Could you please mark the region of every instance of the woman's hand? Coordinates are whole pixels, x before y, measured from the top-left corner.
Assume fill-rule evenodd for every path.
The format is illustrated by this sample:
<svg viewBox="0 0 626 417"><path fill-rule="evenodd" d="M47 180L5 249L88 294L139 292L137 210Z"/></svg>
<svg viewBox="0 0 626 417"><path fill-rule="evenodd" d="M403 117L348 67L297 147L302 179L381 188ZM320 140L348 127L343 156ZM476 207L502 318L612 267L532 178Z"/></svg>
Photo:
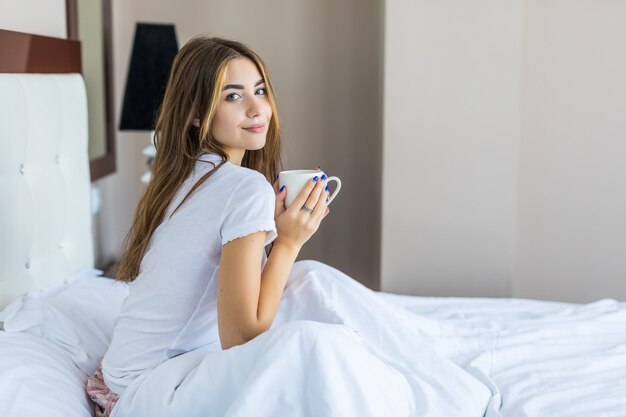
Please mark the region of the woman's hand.
<svg viewBox="0 0 626 417"><path fill-rule="evenodd" d="M325 173L318 168L320 175L316 182L312 180L307 183L289 208L285 209L284 202L288 191L284 188L281 190L278 189L278 179L274 184L274 189L276 193L276 199L275 218L278 236L276 240L277 244L283 244L300 249L318 229L321 222L330 211L326 204L326 201L329 195L329 191L325 190L325 182L320 178ZM314 210L310 213L302 209L304 205Z"/></svg>

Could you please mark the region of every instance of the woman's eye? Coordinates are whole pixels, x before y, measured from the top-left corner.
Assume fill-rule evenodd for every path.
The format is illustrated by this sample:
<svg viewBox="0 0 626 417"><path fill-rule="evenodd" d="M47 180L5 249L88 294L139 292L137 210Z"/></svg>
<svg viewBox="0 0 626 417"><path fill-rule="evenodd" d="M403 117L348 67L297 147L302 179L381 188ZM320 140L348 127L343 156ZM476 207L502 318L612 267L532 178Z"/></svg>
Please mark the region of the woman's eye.
<svg viewBox="0 0 626 417"><path fill-rule="evenodd" d="M226 96L226 100L228 101L232 101L236 100L241 97L239 94L235 93L231 93Z"/></svg>
<svg viewBox="0 0 626 417"><path fill-rule="evenodd" d="M255 91L255 94L262 95L266 95L267 93L266 94L266 89L264 88L260 88Z"/></svg>

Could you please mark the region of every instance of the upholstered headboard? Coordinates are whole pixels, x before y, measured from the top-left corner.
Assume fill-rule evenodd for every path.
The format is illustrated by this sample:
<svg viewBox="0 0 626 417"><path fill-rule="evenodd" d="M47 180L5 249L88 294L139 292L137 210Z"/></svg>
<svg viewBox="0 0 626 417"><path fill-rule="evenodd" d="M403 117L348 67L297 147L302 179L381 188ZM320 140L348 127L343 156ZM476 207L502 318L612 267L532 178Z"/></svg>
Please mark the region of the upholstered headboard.
<svg viewBox="0 0 626 417"><path fill-rule="evenodd" d="M85 269L93 267L94 262L90 202L90 183L87 142L88 137L86 93L82 76L78 73L28 74L15 73L0 73L0 309L22 293L52 286ZM0 55L6 52L1 41Z"/></svg>

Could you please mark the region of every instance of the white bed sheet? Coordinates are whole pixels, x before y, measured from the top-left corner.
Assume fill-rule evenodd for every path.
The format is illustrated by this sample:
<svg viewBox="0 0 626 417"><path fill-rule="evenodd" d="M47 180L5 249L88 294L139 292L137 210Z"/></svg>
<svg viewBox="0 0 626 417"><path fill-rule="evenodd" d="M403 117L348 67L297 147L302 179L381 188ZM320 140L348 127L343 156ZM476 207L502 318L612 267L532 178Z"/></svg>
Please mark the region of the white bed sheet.
<svg viewBox="0 0 626 417"><path fill-rule="evenodd" d="M93 407L84 390L86 379L97 367L110 341L113 325L119 313L121 304L128 293L127 285L100 276L102 271L87 269L68 278L63 284L41 291L35 291L17 299L0 312L0 347L0 417L25 417L36 416L59 417L88 417L93 415Z"/></svg>
<svg viewBox="0 0 626 417"><path fill-rule="evenodd" d="M52 417L85 417L93 415L93 406L84 391L86 376L72 361L65 351L53 342L27 333L10 333L0 332L0 416L9 417L47 416Z"/></svg>
<svg viewBox="0 0 626 417"><path fill-rule="evenodd" d="M497 417L626 416L626 304L608 299L585 305L516 299L410 297L369 291L333 268L314 262L296 263L273 328L245 345L222 352L195 351L172 360L138 381L115 409L115 415L294 416L445 416L452 415ZM106 348L119 307L127 291L124 285L102 278L83 276L59 287L23 298L0 313L6 329L0 336L0 417L16 417L36 415L89 417L92 413L91 405L83 391L86 376L95 368Z"/></svg>
<svg viewBox="0 0 626 417"><path fill-rule="evenodd" d="M482 349L476 352L467 351L456 359L480 378L494 391L487 416L527 417L544 416L583 416L626 417L626 303L607 299L584 305L532 300L517 299L446 298L416 297L380 293L381 297L419 315L458 325L460 337L481 341Z"/></svg>

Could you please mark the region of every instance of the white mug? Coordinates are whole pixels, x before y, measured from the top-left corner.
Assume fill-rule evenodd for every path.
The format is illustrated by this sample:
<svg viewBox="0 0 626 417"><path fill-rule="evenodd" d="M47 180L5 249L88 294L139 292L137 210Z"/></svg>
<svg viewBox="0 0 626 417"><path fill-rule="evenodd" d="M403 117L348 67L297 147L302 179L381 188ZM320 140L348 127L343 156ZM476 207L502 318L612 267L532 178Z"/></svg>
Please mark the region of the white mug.
<svg viewBox="0 0 626 417"><path fill-rule="evenodd" d="M299 194L308 181L312 181L315 176L318 176L318 181L321 181L321 178L324 173L323 171L315 170L290 170L288 171L283 171L279 173L279 191L282 186L286 186L287 194L285 201L285 207L288 208ZM323 180L326 182L335 181L337 185L335 190L329 197L328 205L332 202L339 192L341 188L341 181L338 177L333 176Z"/></svg>

